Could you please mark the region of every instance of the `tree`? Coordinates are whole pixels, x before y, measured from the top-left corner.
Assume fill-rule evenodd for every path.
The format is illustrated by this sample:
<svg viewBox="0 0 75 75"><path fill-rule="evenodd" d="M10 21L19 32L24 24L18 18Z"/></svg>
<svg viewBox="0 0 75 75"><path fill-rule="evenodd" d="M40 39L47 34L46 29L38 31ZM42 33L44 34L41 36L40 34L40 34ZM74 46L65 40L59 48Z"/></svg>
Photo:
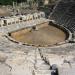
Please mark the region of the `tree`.
<svg viewBox="0 0 75 75"><path fill-rule="evenodd" d="M12 4L12 0L0 0L0 4L3 5L11 5Z"/></svg>

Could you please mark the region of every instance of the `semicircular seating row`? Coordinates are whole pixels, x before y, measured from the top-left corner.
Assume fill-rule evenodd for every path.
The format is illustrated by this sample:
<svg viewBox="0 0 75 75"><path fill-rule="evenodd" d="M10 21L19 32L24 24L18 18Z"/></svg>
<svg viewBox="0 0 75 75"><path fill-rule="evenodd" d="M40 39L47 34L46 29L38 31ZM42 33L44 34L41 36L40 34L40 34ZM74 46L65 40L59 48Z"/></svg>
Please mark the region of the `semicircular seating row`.
<svg viewBox="0 0 75 75"><path fill-rule="evenodd" d="M73 32L75 31L75 1L73 0L66 0L64 1L62 0L59 2L58 3L54 8L54 9L50 16L50 19L54 20L56 23L57 24L63 26L67 28Z"/></svg>

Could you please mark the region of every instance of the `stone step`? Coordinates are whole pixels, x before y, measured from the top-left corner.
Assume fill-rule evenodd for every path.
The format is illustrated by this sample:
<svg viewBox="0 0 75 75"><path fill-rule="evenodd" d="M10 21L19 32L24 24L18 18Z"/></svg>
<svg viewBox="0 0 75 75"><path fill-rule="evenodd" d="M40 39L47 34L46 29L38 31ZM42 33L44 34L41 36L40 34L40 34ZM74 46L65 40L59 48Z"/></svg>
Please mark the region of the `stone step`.
<svg viewBox="0 0 75 75"><path fill-rule="evenodd" d="M49 70L50 68L50 66L45 64L40 64L42 65L36 65L37 69L40 70Z"/></svg>
<svg viewBox="0 0 75 75"><path fill-rule="evenodd" d="M49 70L36 70L35 73L35 75L51 75L51 71Z"/></svg>
<svg viewBox="0 0 75 75"><path fill-rule="evenodd" d="M75 75L75 64L71 64L71 65L66 64L61 67L58 67L59 75Z"/></svg>
<svg viewBox="0 0 75 75"><path fill-rule="evenodd" d="M73 69L69 68L71 69L67 68L62 68L64 69L60 68L59 71L59 75L75 75L75 68L71 68Z"/></svg>
<svg viewBox="0 0 75 75"><path fill-rule="evenodd" d="M31 56L30 56L26 58L28 59L27 60L33 63L35 63L35 57Z"/></svg>
<svg viewBox="0 0 75 75"><path fill-rule="evenodd" d="M45 62L41 59L37 59L37 63L39 66L43 64L45 64Z"/></svg>
<svg viewBox="0 0 75 75"><path fill-rule="evenodd" d="M1 64L0 62L0 75L11 75L11 71L10 73L11 68L7 65L5 64Z"/></svg>

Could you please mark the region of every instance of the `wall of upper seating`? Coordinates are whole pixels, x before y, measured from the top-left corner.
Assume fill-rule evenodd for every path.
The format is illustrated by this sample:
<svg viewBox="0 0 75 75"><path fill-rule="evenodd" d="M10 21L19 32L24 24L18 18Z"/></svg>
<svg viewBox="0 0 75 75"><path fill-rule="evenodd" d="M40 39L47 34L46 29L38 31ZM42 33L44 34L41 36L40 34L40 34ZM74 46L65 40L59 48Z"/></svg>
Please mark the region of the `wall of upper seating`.
<svg viewBox="0 0 75 75"><path fill-rule="evenodd" d="M73 32L75 31L75 1L73 0L60 0L54 8L53 12L50 14L50 19L55 21L57 25L58 24L61 25L67 28Z"/></svg>
<svg viewBox="0 0 75 75"><path fill-rule="evenodd" d="M32 20L38 19L41 18L45 18L45 13L43 12L35 12L37 13L23 15L14 16L2 18L0 18L0 27L10 25L18 23L27 21Z"/></svg>

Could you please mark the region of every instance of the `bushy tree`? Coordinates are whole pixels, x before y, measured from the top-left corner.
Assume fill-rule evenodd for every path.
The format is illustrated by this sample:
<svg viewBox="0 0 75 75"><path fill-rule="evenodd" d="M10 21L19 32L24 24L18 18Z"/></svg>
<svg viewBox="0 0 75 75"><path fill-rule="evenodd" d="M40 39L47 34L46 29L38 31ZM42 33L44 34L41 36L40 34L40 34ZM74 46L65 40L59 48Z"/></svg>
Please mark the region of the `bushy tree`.
<svg viewBox="0 0 75 75"><path fill-rule="evenodd" d="M0 5L12 5L13 2L17 2L18 3L23 2L27 2L28 0L0 0ZM31 3L38 1L36 0L29 0L30 2L33 2Z"/></svg>
<svg viewBox="0 0 75 75"><path fill-rule="evenodd" d="M7 5L12 4L12 0L0 0L0 4L3 5Z"/></svg>

